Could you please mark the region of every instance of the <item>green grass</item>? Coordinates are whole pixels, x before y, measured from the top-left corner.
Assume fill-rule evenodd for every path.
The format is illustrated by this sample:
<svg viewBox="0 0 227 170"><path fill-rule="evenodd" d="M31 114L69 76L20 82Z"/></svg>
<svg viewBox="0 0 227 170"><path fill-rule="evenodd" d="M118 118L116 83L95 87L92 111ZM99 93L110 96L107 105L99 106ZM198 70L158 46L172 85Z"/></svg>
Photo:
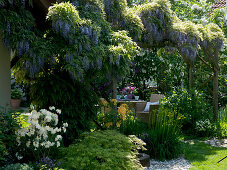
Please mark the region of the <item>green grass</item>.
<svg viewBox="0 0 227 170"><path fill-rule="evenodd" d="M194 166L190 169L193 170L227 170L227 158L222 161L223 162L217 163L217 162L226 156L227 156L227 148L215 147L213 147L209 145L195 141L194 144L188 144L188 143L184 145L184 155L185 159L189 160L189 162Z"/></svg>

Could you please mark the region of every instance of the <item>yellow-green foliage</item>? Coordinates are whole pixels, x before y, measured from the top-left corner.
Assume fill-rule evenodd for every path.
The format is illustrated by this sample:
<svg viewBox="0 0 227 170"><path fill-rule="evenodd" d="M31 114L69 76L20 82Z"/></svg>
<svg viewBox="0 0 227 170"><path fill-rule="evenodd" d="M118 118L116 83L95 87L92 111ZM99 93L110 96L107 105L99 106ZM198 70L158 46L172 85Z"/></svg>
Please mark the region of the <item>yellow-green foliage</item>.
<svg viewBox="0 0 227 170"><path fill-rule="evenodd" d="M199 25L199 30L203 35L204 40L210 41L218 39L222 40L226 39L223 37L225 37L223 32L219 26L213 23L210 23L210 24L203 26L204 25Z"/></svg>
<svg viewBox="0 0 227 170"><path fill-rule="evenodd" d="M47 15L47 19L49 19L55 22L60 19L67 22L72 24L73 25L78 24L81 20L78 12L74 6L70 3L68 2L64 2L66 3L57 3L52 6L49 7L48 11L49 11Z"/></svg>
<svg viewBox="0 0 227 170"><path fill-rule="evenodd" d="M198 39L202 39L202 35L198 28L200 28L197 25L190 21L183 22L179 20L175 20L175 22L173 22L172 29L175 31L183 32L184 33L197 38Z"/></svg>
<svg viewBox="0 0 227 170"><path fill-rule="evenodd" d="M125 22L125 27L132 35L137 36L140 40L143 30L144 30L144 26L143 25L140 17L135 12L135 11L130 8L126 8L123 13L123 17Z"/></svg>
<svg viewBox="0 0 227 170"><path fill-rule="evenodd" d="M172 21L173 18L171 9L171 5L168 0L157 0L150 3L144 4L139 6L136 8L137 12L137 13L141 14L141 12L150 12L154 11L153 12L157 10L158 9L165 14L165 20L168 21Z"/></svg>
<svg viewBox="0 0 227 170"><path fill-rule="evenodd" d="M67 148L62 148L62 152L64 156L62 160L66 169L85 169L83 170L90 169L100 169L104 170L109 169L114 169L118 170L127 169L131 170L133 169L137 170L141 168L141 166L136 155L137 151L136 150L137 146L133 144L133 140L115 131L109 130L104 131L99 131L87 133L84 133L80 139L76 143L71 145Z"/></svg>
<svg viewBox="0 0 227 170"><path fill-rule="evenodd" d="M137 46L137 44L133 41L131 37L129 37L127 31L119 31L117 32L113 32L112 37L112 45L113 43L112 47L117 47L115 46L123 47L124 51L122 54L122 55L127 54L128 58L130 59L132 59L130 58L135 56L139 53L138 49L139 51L139 46Z"/></svg>

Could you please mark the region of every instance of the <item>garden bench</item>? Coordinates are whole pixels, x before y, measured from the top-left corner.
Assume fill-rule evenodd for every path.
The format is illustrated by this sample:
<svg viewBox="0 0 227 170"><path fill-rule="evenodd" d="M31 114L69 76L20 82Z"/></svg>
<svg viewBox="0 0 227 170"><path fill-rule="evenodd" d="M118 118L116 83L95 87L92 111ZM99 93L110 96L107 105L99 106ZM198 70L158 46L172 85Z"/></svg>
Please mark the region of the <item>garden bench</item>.
<svg viewBox="0 0 227 170"><path fill-rule="evenodd" d="M147 105L146 101L145 103L136 103L136 116L142 121L149 124L151 123L151 118L153 115L151 114L156 114L159 107L160 106L159 101L161 99L165 96L161 94L151 94L150 99L150 101L148 105ZM146 108L147 107L149 108Z"/></svg>

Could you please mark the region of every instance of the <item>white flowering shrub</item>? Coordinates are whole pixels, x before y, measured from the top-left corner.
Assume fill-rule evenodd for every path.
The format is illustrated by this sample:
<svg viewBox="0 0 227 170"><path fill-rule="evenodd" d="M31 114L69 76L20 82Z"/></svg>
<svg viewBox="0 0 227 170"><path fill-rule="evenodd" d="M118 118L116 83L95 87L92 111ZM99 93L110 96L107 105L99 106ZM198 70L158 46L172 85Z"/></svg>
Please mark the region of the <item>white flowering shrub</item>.
<svg viewBox="0 0 227 170"><path fill-rule="evenodd" d="M22 154L25 150L27 154L27 152L30 148L32 153L28 153L33 155L35 157L42 157L47 156L51 149L58 148L62 143L62 138L61 134L66 132L66 128L68 127L68 123L63 123L62 127L57 126L59 122L58 118L58 114L61 114L61 110L57 109L53 106L48 108L50 110L42 109L39 111L34 110L30 113L26 114L27 116L26 122L27 124L22 126L19 130L16 131L17 138L16 139L18 145L22 151Z"/></svg>

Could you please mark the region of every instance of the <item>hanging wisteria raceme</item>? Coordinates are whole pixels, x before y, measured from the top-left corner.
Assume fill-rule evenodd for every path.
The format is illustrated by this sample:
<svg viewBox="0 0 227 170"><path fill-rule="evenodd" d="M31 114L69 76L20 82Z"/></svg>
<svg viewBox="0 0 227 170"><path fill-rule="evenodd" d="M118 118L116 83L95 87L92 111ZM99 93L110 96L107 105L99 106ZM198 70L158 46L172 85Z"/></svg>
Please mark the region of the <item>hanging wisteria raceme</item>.
<svg viewBox="0 0 227 170"><path fill-rule="evenodd" d="M29 51L30 47L30 45L28 41L24 40L22 41L20 41L17 46L17 55L20 56L25 53Z"/></svg>
<svg viewBox="0 0 227 170"><path fill-rule="evenodd" d="M86 71L89 70L90 66L90 62L88 58L87 57L83 57L82 61L85 69Z"/></svg>
<svg viewBox="0 0 227 170"><path fill-rule="evenodd" d="M5 46L6 47L9 49L11 49L10 42L11 41L7 38L4 38L3 41L3 43Z"/></svg>
<svg viewBox="0 0 227 170"><path fill-rule="evenodd" d="M25 8L25 0L21 0L21 3L24 8Z"/></svg>
<svg viewBox="0 0 227 170"><path fill-rule="evenodd" d="M113 54L110 54L109 57L109 64L113 64L113 59L114 61L113 57Z"/></svg>
<svg viewBox="0 0 227 170"><path fill-rule="evenodd" d="M8 21L7 23L6 28L6 32L9 36L11 32L11 30L10 23Z"/></svg>
<svg viewBox="0 0 227 170"><path fill-rule="evenodd" d="M66 54L65 57L66 62L70 64L71 63L73 62L74 58L72 54Z"/></svg>
<svg viewBox="0 0 227 170"><path fill-rule="evenodd" d="M65 39L69 39L70 42L72 42L72 38L71 40L72 35L76 34L75 33L75 29L68 23L59 19L60 20L55 21L57 22L52 22L52 27L56 32L61 34Z"/></svg>
<svg viewBox="0 0 227 170"><path fill-rule="evenodd" d="M193 64L195 59L197 55L197 49L196 49L191 46L186 46L184 47L185 46L181 47L180 46L179 50L184 60L187 64L191 65Z"/></svg>
<svg viewBox="0 0 227 170"><path fill-rule="evenodd" d="M104 6L107 17L107 21L108 19L110 22L111 18L113 18L113 12L111 10L111 0L104 0Z"/></svg>
<svg viewBox="0 0 227 170"><path fill-rule="evenodd" d="M121 55L118 55L116 59L116 65L119 66L121 57Z"/></svg>
<svg viewBox="0 0 227 170"><path fill-rule="evenodd" d="M75 0L71 3L76 7L79 6L79 2L76 0Z"/></svg>
<svg viewBox="0 0 227 170"><path fill-rule="evenodd" d="M102 63L103 65L102 60L101 58L98 58L96 59L97 67L100 71L102 68Z"/></svg>
<svg viewBox="0 0 227 170"><path fill-rule="evenodd" d="M86 35L87 35L92 42L94 42L95 45L99 44L98 43L98 36L95 30L90 26L86 26L82 27L82 26L79 28L81 32L81 34Z"/></svg>
<svg viewBox="0 0 227 170"><path fill-rule="evenodd" d="M165 35L165 31L164 33L166 26L165 20L165 16L164 14L161 10L157 9L153 11L147 10L145 10L140 13L140 16L144 26L148 33L144 36L146 42L147 41L152 45L154 44L150 41L154 41L158 43L159 43L162 41L163 41ZM156 22L153 21L157 20ZM157 23L158 20L158 24Z"/></svg>
<svg viewBox="0 0 227 170"><path fill-rule="evenodd" d="M40 72L40 71L44 66L45 62L45 58L38 55L35 55L37 54L31 52L29 55L29 57L25 62L25 67L29 74L29 76L33 78L35 75L36 74Z"/></svg>

